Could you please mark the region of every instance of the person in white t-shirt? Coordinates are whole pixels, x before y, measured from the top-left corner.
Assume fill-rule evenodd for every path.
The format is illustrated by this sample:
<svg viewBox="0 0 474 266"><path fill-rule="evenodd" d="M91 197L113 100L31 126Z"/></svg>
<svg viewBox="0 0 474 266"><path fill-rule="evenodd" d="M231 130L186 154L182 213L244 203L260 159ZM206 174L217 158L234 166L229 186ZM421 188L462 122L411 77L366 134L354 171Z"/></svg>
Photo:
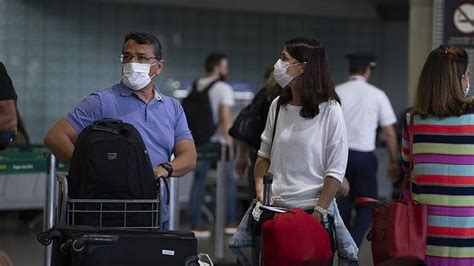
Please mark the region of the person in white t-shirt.
<svg viewBox="0 0 474 266"><path fill-rule="evenodd" d="M296 38L287 41L280 58L274 66L274 76L279 85L284 88L282 94L272 102L264 131L261 137L262 141L255 167L255 182L258 201L263 202L263 177L268 172L272 173L274 177L272 188L272 201L275 206L297 208L303 209L314 216L316 220L326 222L327 210L334 201L344 176L347 162L348 149L345 124L339 98L335 91L329 70L325 49L317 40L306 38ZM278 104L280 106L277 119L275 119Z"/></svg>
<svg viewBox="0 0 474 266"><path fill-rule="evenodd" d="M229 160L226 164L227 190L227 224L226 233L234 233L236 224L236 191L232 159L233 143L233 139L228 135L228 131L232 124L232 116L231 109L234 105L234 96L232 87L224 81L229 72L229 64L227 56L223 54L213 53L208 56L205 61L206 76L197 80L195 86L198 91L202 91L210 86L208 93L212 114L213 121L216 126L215 132L211 138L209 143L198 144L196 149L206 148L206 146L218 144L226 146L228 153ZM203 226L201 209L203 202L207 177L211 167L211 160L198 160L196 165L194 182L192 190L191 201L192 228L197 237L209 237L211 232Z"/></svg>
<svg viewBox="0 0 474 266"><path fill-rule="evenodd" d="M350 191L348 196L338 198L340 212L357 245L360 246L371 222L371 210L367 208L356 207L356 215L352 218L352 213L355 198L363 196L370 197L377 197L377 160L374 153L378 125L382 128L384 139L388 149L390 159L388 173L390 178L395 181L398 179L399 168L398 163L398 150L397 137L394 125L397 120L389 99L385 92L368 83L372 70L375 66L375 56L367 53L348 54L350 76L348 81L335 87L340 98L346 124L349 149L348 165L346 171L346 177L350 184Z"/></svg>

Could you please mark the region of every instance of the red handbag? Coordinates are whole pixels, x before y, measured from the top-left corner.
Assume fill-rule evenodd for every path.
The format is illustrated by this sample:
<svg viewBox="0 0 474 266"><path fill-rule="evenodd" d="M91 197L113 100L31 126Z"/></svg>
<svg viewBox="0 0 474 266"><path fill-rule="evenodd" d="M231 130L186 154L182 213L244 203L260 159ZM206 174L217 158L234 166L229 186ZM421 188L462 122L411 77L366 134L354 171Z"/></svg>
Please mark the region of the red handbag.
<svg viewBox="0 0 474 266"><path fill-rule="evenodd" d="M374 265L415 265L424 264L426 249L427 227L427 206L422 204L415 203L411 197L412 190L411 181L409 184L409 178L413 169L413 137L414 123L413 112L410 116L409 137L410 152L409 156L410 164L409 173L405 175L403 188L409 187L409 193L402 193L400 199L387 204L372 198L362 197L356 199L356 204L360 206L368 206L373 209L372 226L367 238L371 242L371 246ZM402 194L407 194L403 198Z"/></svg>
<svg viewBox="0 0 474 266"><path fill-rule="evenodd" d="M301 209L292 208L286 210L286 213L276 213L273 218L263 222L262 227L263 246L264 262L265 266L285 266L290 265L295 266L326 265L330 262L332 255L329 236L319 221Z"/></svg>

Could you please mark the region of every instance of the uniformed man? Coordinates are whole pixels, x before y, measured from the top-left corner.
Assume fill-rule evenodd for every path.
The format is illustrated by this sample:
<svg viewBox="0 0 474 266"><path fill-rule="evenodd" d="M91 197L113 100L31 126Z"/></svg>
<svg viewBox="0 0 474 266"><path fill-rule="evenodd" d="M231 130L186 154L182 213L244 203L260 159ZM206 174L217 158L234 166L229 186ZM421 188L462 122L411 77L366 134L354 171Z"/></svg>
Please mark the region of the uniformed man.
<svg viewBox="0 0 474 266"><path fill-rule="evenodd" d="M346 176L350 184L350 191L348 196L338 198L340 212L357 245L360 246L365 235L371 223L371 209L356 207L356 217L351 217L355 199L360 196L377 197L377 161L374 151L376 147L376 134L378 126L382 128L384 140L388 149L390 159L388 172L391 179L398 179L398 151L397 138L395 129L396 117L388 97L383 91L368 83L371 74L376 65L375 61L376 57L372 54L358 53L348 55L350 76L348 81L335 87L336 91L341 99L343 112L346 122L349 152Z"/></svg>

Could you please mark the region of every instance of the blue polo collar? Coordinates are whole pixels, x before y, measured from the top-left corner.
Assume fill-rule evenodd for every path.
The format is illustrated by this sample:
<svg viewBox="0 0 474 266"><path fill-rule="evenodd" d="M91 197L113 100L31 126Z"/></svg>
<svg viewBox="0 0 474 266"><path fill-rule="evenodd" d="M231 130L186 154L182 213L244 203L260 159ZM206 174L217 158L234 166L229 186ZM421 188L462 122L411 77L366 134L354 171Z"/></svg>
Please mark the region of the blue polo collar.
<svg viewBox="0 0 474 266"><path fill-rule="evenodd" d="M120 95L126 97L136 94L132 91L134 90L129 89L123 82L120 82ZM154 97L157 101L162 101L162 97L156 85L153 85Z"/></svg>

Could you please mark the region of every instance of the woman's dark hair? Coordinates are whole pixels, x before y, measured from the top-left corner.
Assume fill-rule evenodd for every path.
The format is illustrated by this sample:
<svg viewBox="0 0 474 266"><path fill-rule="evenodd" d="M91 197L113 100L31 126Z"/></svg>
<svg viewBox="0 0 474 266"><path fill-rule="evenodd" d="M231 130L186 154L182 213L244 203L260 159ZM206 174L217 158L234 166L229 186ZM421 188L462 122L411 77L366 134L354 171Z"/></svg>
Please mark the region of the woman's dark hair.
<svg viewBox="0 0 474 266"><path fill-rule="evenodd" d="M154 48L154 54L157 60L161 60L162 58L162 47L160 42L158 38L152 34L148 33L140 32L130 32L125 36L123 45L124 43L124 46L126 42L130 40L134 40L136 43L141 44L152 45Z"/></svg>
<svg viewBox="0 0 474 266"><path fill-rule="evenodd" d="M265 94L268 102L271 103L276 97L280 96L281 93L283 89L279 86L274 77L273 71L272 67L271 71L267 71L265 72L266 80L264 86L265 90Z"/></svg>
<svg viewBox="0 0 474 266"><path fill-rule="evenodd" d="M285 46L286 50L290 55L301 63L305 62L306 68L302 76L298 78L299 85L301 88L302 108L299 114L304 118L313 118L319 114L319 104L330 100L334 100L340 103L340 100L335 90L333 82L331 78L327 57L325 49L317 40L303 37L299 37L287 41ZM285 87L279 99L279 104L284 105L289 103L292 99L292 93L290 87Z"/></svg>
<svg viewBox="0 0 474 266"><path fill-rule="evenodd" d="M419 80L413 109L415 113L424 116L430 115L439 117L456 116L464 114L468 108L472 107L472 100L465 98L462 86L462 77L466 72L468 65L468 53L463 49L455 46L447 45L442 45L430 53L423 67Z"/></svg>

